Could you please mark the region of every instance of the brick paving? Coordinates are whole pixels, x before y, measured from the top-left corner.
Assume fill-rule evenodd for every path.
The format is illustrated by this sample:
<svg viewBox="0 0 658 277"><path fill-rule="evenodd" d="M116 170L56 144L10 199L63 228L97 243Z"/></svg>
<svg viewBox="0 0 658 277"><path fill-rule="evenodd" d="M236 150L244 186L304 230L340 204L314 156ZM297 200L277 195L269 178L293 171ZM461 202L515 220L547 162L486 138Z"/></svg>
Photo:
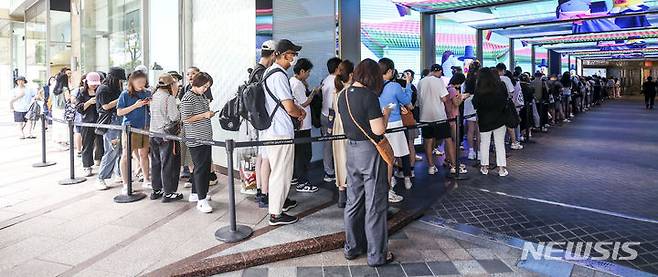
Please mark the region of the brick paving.
<svg viewBox="0 0 658 277"><path fill-rule="evenodd" d="M647 272L658 274L658 210L658 113L645 111L638 100L619 100L610 102L576 118L574 122L553 129L547 134L540 134L523 151L513 151L508 159L509 177L501 178L494 174L488 176L472 173L468 175L470 179L459 183L459 187L433 206L431 213L449 221L471 225L485 230L534 242L545 241L629 241L640 242L638 259L616 263ZM579 209L524 199L532 198L583 207ZM609 215L618 213L621 217ZM594 209L603 213L587 210Z"/></svg>

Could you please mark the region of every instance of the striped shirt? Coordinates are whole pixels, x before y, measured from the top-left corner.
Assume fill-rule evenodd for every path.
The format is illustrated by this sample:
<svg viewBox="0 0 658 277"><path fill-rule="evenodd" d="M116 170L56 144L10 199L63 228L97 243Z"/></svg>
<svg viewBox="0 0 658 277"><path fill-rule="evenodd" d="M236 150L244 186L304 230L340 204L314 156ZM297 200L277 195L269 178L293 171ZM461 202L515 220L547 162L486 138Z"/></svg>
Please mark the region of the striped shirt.
<svg viewBox="0 0 658 277"><path fill-rule="evenodd" d="M203 95L197 94L191 91L185 93L182 99L181 106L181 111L182 119L184 120L193 116L210 111L208 99ZM189 138L207 140L212 140L212 128L210 119L205 118L191 123L183 122L185 137ZM186 145L189 147L197 147L203 145L199 143L186 141Z"/></svg>
<svg viewBox="0 0 658 277"><path fill-rule="evenodd" d="M152 99L149 105L151 117L150 122L150 132L164 133L164 126L170 122L177 121L180 119L180 113L177 106L175 97L171 95L166 91L162 90L158 90L152 95Z"/></svg>

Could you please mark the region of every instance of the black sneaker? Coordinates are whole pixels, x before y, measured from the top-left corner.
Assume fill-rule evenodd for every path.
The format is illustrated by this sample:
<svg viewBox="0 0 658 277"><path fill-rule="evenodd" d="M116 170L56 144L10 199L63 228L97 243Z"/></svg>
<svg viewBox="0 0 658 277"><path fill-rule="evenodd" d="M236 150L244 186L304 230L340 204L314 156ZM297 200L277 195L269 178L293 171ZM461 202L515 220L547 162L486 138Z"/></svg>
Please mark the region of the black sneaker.
<svg viewBox="0 0 658 277"><path fill-rule="evenodd" d="M297 178L293 178L291 181L291 185L296 186L300 183L299 182Z"/></svg>
<svg viewBox="0 0 658 277"><path fill-rule="evenodd" d="M280 225L286 225L296 223L298 220L298 218L294 216L289 215L285 213L281 213L279 216L271 215L270 214L269 225L273 226Z"/></svg>
<svg viewBox="0 0 658 277"><path fill-rule="evenodd" d="M256 201L258 204L259 208L268 208L268 195L264 194L259 194L261 195L257 196Z"/></svg>
<svg viewBox="0 0 658 277"><path fill-rule="evenodd" d="M167 193L163 195L162 202L165 203L171 202L184 199L183 198L183 194L181 193L173 192L175 193Z"/></svg>
<svg viewBox="0 0 658 277"><path fill-rule="evenodd" d="M312 185L308 182L304 182L306 183L300 183L296 185L296 191L298 192L309 193L313 193L318 191L318 187L314 185Z"/></svg>
<svg viewBox="0 0 658 277"><path fill-rule="evenodd" d="M284 203L282 210L285 212L287 212L292 209L296 207L297 205L297 201L293 200L287 198Z"/></svg>
<svg viewBox="0 0 658 277"><path fill-rule="evenodd" d="M153 190L151 194L150 195L150 199L152 200L156 200L162 197L164 193L162 190Z"/></svg>

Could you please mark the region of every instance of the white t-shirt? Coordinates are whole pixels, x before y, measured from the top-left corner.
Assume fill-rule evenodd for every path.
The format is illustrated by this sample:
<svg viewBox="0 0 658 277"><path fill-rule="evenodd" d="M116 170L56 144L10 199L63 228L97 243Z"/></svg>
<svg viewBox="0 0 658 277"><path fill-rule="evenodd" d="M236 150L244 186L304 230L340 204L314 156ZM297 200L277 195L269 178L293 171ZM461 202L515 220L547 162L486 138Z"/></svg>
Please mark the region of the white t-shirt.
<svg viewBox="0 0 658 277"><path fill-rule="evenodd" d="M500 76L501 81L503 81L503 84L504 82L507 89L507 91L510 96L511 97L514 93L514 86L512 83L510 78L506 76Z"/></svg>
<svg viewBox="0 0 658 277"><path fill-rule="evenodd" d="M290 85L292 90L292 94L296 104L300 106L308 100L308 98L306 95L306 91L307 89L303 82L293 76L290 79ZM312 123L311 118L311 114L310 105L303 108L306 112L306 116L301 124L300 130L307 130L311 129L311 125Z"/></svg>
<svg viewBox="0 0 658 277"><path fill-rule="evenodd" d="M294 138L294 127L291 118L283 107L279 107L273 117L271 126L267 129L263 131L263 135L272 137L289 138ZM267 86L274 95L282 102L285 100L293 100L290 85L287 74L278 72L270 76L266 81ZM277 106L277 102L273 99L267 91L265 91L266 107L269 114L271 114ZM277 68L286 71L281 66L276 63L267 69L264 74L267 75L272 70Z"/></svg>
<svg viewBox="0 0 658 277"><path fill-rule="evenodd" d="M448 119L447 118L444 104L441 98L448 96L448 91L442 79L432 76L428 76L419 81L418 92L418 97L417 99L420 110L420 122L431 122Z"/></svg>
<svg viewBox="0 0 658 277"><path fill-rule="evenodd" d="M329 74L322 82L322 97L323 95L322 103L322 107L321 111L322 115L327 116L329 115L329 110L333 105L333 96L335 93L335 86L334 82L336 77L337 76Z"/></svg>
<svg viewBox="0 0 658 277"><path fill-rule="evenodd" d="M21 89L17 87L12 89L12 94L14 98L21 94L24 90L24 95L19 99L14 102L13 105L14 111L19 112L27 112L32 102L32 101L36 95L36 91L33 89L26 87L22 89Z"/></svg>

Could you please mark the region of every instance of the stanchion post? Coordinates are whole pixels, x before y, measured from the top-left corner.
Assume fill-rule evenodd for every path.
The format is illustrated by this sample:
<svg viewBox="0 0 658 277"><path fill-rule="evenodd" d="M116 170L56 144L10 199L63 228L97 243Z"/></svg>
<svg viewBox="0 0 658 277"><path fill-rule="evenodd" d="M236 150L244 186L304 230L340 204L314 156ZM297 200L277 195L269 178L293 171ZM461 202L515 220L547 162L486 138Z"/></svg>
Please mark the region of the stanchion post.
<svg viewBox="0 0 658 277"><path fill-rule="evenodd" d="M525 142L526 144L531 143L533 143L530 138L531 129L533 125L534 121L532 117L532 109L533 107L532 102L526 102L526 124L527 126L526 131Z"/></svg>
<svg viewBox="0 0 658 277"><path fill-rule="evenodd" d="M69 136L69 152L70 174L69 178L59 181L59 185L69 185L81 183L87 180L85 177L75 177L75 169L74 136L74 127L73 120L68 120Z"/></svg>
<svg viewBox="0 0 658 277"><path fill-rule="evenodd" d="M56 162L48 162L46 156L46 118L44 114L40 114L41 124L41 158L42 158L41 162L33 164L33 167L39 168L42 167L46 167L51 166L56 164Z"/></svg>
<svg viewBox="0 0 658 277"><path fill-rule="evenodd" d="M461 112L458 112L455 120L455 143L454 141L455 149L455 167L456 171L453 177L454 180L465 180L469 178L465 175L460 174L461 167L460 156L460 143L462 138L460 136L460 123L462 119Z"/></svg>
<svg viewBox="0 0 658 277"><path fill-rule="evenodd" d="M215 238L220 241L227 242L235 242L243 240L251 236L254 230L248 226L242 225L237 225L236 220L235 200L233 168L233 154L235 147L235 141L230 139L226 141L227 165L228 184L229 202L229 226L225 226L219 229L215 233Z"/></svg>
<svg viewBox="0 0 658 277"><path fill-rule="evenodd" d="M126 185L127 189L127 193L125 194L122 193L114 197L114 202L119 203L129 203L138 201L146 197L146 194L140 192L134 193L132 189L132 148L131 137L132 133L130 124L126 124L124 127L124 132L126 140L126 149L128 154L126 158L127 160L127 172L122 172L122 174L127 174L127 183Z"/></svg>

